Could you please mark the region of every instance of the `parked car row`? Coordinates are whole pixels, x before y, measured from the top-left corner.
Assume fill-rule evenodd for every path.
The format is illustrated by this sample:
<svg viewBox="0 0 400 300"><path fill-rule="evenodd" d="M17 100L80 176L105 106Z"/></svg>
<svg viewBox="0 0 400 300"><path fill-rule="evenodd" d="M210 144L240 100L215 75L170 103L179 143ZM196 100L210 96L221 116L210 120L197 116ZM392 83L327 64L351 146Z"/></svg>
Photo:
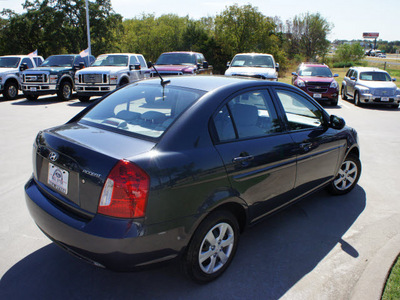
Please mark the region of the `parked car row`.
<svg viewBox="0 0 400 300"><path fill-rule="evenodd" d="M363 104L372 104L389 105L394 108L398 108L400 103L400 90L394 82L397 78L393 78L385 71L377 68L357 67L352 67L347 72L342 82L340 95L341 94L342 99L346 100L350 97L354 99L355 105L359 106ZM296 72L292 72L292 84L301 89L320 103L329 103L333 105L337 105L339 96L339 83L333 78L338 77L338 74L333 74L327 65L314 63L301 63Z"/></svg>

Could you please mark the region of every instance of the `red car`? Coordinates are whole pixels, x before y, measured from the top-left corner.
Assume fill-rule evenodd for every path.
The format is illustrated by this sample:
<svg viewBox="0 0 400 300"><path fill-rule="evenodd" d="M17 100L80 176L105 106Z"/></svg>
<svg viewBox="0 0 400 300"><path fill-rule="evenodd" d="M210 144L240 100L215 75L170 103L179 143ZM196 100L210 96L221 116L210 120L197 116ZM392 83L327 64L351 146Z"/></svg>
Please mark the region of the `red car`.
<svg viewBox="0 0 400 300"><path fill-rule="evenodd" d="M292 84L296 86L301 89L312 97L316 100L322 103L325 102L330 102L331 104L336 106L338 102L339 90L339 85L333 77L338 77L338 73L333 75L330 69L327 65L323 64L313 63L303 63L298 66L297 72L292 72Z"/></svg>
<svg viewBox="0 0 400 300"><path fill-rule="evenodd" d="M175 52L170 52L162 53L155 63L155 66L159 74L166 76L173 75L186 75L207 74L212 75L213 68L208 63L205 59L204 55L196 52L191 52L177 51ZM154 68L151 72L151 77L156 76Z"/></svg>

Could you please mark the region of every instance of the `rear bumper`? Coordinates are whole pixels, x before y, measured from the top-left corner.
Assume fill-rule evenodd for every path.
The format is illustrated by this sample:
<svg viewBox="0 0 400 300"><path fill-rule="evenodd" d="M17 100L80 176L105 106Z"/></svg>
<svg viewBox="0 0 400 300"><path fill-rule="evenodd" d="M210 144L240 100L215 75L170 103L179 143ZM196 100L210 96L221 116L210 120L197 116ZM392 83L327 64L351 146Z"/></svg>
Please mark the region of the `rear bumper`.
<svg viewBox="0 0 400 300"><path fill-rule="evenodd" d="M95 265L117 270L129 270L141 267L146 265L163 261L176 257L183 248L186 242L181 238L182 228L170 228L172 224L158 224L154 226L146 226L143 220L120 219L97 215L90 219L83 219L73 215L56 205L43 194L34 180L30 179L25 186L25 196L28 209L37 226L53 241L67 251Z"/></svg>

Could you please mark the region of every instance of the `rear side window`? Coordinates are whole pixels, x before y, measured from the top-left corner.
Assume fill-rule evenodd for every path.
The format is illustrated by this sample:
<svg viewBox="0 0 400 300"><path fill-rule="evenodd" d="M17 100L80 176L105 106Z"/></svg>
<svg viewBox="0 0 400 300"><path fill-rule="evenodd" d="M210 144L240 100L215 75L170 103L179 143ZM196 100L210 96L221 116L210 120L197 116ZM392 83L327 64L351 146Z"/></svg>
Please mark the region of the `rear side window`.
<svg viewBox="0 0 400 300"><path fill-rule="evenodd" d="M281 131L281 127L271 100L268 91L264 90L255 90L257 91L246 92L237 96L232 99L218 111L214 118L214 122L219 141L224 142L237 139L244 139L264 136Z"/></svg>
<svg viewBox="0 0 400 300"><path fill-rule="evenodd" d="M97 124L103 127L114 130L142 135L152 138L159 138L183 112L203 95L203 91L168 86L164 88L160 85L132 84L111 94L98 104L83 117L82 120Z"/></svg>

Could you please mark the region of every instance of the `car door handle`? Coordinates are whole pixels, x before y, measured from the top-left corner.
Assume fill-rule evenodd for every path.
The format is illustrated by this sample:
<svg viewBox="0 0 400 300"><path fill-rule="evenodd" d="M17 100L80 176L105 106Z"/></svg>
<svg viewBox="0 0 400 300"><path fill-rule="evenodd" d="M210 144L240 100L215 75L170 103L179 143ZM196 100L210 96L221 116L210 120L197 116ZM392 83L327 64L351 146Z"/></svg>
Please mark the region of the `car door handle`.
<svg viewBox="0 0 400 300"><path fill-rule="evenodd" d="M306 143L302 143L300 144L300 148L306 152L310 150L312 145L312 143L310 142Z"/></svg>
<svg viewBox="0 0 400 300"><path fill-rule="evenodd" d="M254 159L254 156L248 155L250 156L241 156L234 158L233 159L233 163L242 163L250 161Z"/></svg>

